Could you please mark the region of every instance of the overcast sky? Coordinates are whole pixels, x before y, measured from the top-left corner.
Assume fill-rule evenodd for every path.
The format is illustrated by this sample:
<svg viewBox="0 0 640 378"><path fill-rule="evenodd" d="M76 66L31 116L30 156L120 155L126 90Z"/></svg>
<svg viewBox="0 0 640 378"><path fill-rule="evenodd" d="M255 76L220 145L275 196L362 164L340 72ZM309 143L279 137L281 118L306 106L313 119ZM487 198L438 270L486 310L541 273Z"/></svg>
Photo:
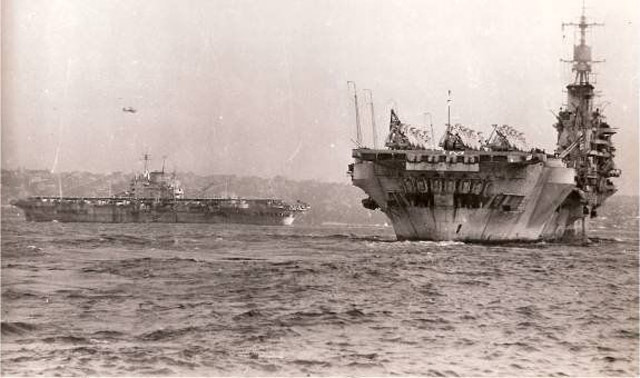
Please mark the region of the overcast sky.
<svg viewBox="0 0 640 378"><path fill-rule="evenodd" d="M557 111L564 101L563 89L570 79L570 69L559 60L568 57L574 34L568 28L562 36L561 22L577 20L581 10L581 0L337 1L278 1L76 0L5 0L2 11L2 166L100 172L140 170L140 155L149 151L157 168L166 155L168 168L205 174L236 174L347 182L346 170L355 133L353 102L347 89L347 79L372 90L380 139L384 138L391 106L397 107L401 120L418 125L425 124L424 112L431 112L436 135L442 132L446 119L447 89L453 92L452 120L488 132L491 124L509 124L523 131L531 144L553 151L555 142L554 117L550 110ZM599 74L596 86L603 96L596 99L612 126L621 128L615 138L618 149L617 163L624 173L618 183L624 193L638 192L638 98L639 14L636 0L587 0L587 16L606 25L591 35L595 58L607 60L596 67ZM370 117L361 102L366 144L371 145ZM131 106L136 113L122 111Z"/></svg>

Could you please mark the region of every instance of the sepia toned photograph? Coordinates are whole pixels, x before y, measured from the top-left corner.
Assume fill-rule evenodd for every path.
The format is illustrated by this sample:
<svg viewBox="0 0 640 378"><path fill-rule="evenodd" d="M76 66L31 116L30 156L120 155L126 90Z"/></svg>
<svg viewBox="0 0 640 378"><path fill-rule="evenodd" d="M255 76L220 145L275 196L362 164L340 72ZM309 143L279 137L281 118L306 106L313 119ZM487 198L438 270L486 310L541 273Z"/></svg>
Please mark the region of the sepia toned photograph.
<svg viewBox="0 0 640 378"><path fill-rule="evenodd" d="M1 0L0 362L1 377L640 377L639 311L640 191L639 129L640 9L634 0L189 0Z"/></svg>

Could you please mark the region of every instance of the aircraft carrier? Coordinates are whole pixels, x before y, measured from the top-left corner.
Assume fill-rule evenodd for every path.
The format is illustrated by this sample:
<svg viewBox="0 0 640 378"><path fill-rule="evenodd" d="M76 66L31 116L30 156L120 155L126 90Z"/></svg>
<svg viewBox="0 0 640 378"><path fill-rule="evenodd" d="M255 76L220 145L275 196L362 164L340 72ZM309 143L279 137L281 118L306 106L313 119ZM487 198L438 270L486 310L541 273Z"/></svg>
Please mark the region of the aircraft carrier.
<svg viewBox="0 0 640 378"><path fill-rule="evenodd" d="M613 161L615 150L611 138L615 131L607 122L602 110L594 105L591 49L586 40L587 29L599 24L588 23L583 10L579 22L562 25L576 28L579 39L573 45L572 71L575 75L567 87L567 102L556 115L557 145L553 154L538 148L530 148L520 132L507 125L494 125L490 136L486 139L480 133L458 124L452 125L450 121L450 109L445 133L438 146L434 144L433 133L403 123L394 110L391 111L389 133L383 149L360 147L352 151L353 163L347 168L353 183L369 196L362 201L365 208L382 210L390 220L398 240L453 240L485 242L586 239L587 218L597 216L597 210L616 190L611 178L621 175ZM358 146L362 145L356 90L354 85Z"/></svg>
<svg viewBox="0 0 640 378"><path fill-rule="evenodd" d="M107 223L231 223L265 225L292 225L296 216L311 208L303 202L288 203L280 199L224 198L184 198L184 192L175 176L166 174L164 168L160 171L151 171L147 169L148 156L145 154L145 168L143 173L133 177L128 190L110 197L101 198L71 197L33 197L16 201L12 204L24 210L26 221L92 222Z"/></svg>

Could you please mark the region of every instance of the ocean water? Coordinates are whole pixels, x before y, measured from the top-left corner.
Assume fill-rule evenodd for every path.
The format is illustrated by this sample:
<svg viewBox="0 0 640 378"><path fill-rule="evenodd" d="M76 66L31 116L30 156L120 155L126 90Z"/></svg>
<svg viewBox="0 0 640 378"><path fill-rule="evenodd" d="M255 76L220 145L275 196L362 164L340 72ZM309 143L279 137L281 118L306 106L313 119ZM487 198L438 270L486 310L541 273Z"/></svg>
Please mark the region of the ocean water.
<svg viewBox="0 0 640 378"><path fill-rule="evenodd" d="M455 242L396 242L389 227L276 227L207 225L27 223L12 209L4 209L2 223L2 325L1 374L19 376L422 376L638 376L638 202L618 200L606 207L602 218L591 222L592 242L589 246L546 243L499 245L478 245Z"/></svg>

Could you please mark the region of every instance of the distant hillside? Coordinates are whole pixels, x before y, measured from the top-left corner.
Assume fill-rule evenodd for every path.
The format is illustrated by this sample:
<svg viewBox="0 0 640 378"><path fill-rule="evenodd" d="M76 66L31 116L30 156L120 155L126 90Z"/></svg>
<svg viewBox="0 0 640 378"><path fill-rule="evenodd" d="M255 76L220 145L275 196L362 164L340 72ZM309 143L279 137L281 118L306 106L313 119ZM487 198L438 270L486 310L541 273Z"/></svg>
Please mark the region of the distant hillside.
<svg viewBox="0 0 640 378"><path fill-rule="evenodd" d="M292 181L280 176L270 179L254 177L238 177L234 175L223 175L201 176L191 173L177 175L188 197L205 197L228 196L259 198L280 198L291 201L300 200L311 205L312 209L299 219L298 223L318 225L327 222L354 224L382 224L388 221L381 212L370 211L362 207L361 200L367 196L359 189L347 184L329 183L314 181ZM132 175L119 172L108 174L96 174L84 172L71 172L56 174L43 170L1 170L1 197L3 206L8 204L11 200L30 196L58 196L61 190L64 196L105 197L126 190Z"/></svg>

